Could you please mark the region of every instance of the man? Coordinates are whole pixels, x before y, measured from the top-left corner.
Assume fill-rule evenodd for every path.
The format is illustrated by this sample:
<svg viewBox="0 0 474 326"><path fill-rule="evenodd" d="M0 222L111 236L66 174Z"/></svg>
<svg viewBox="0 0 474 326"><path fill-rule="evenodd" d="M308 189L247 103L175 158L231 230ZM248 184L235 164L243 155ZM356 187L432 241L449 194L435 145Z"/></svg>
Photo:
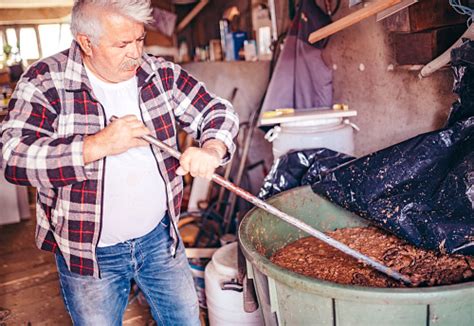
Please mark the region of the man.
<svg viewBox="0 0 474 326"><path fill-rule="evenodd" d="M55 252L64 302L74 323L78 325L121 325L132 279L138 284L149 302L154 320L163 325L199 325L197 298L189 268L176 226L182 194L182 175L189 172L194 176L210 177L219 164L229 158L234 150L233 140L238 129L238 120L229 103L208 93L202 84L172 63L143 54L144 24L150 20L150 0L76 0L72 12L71 29L75 40L68 50L38 62L28 69L18 84L9 106L9 112L1 129L2 166L6 177L12 183L38 187L36 240L39 248ZM187 149L179 161L149 145L140 137L151 134L176 149L176 123L195 137L202 146ZM109 123L113 115L121 117Z"/></svg>

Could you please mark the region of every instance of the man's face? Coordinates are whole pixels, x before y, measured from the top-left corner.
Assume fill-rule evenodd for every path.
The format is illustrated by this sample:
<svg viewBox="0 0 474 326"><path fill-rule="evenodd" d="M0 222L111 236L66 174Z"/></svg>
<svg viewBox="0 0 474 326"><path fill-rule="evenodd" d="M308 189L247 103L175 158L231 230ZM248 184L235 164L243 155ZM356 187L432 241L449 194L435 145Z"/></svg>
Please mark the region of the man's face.
<svg viewBox="0 0 474 326"><path fill-rule="evenodd" d="M137 22L121 15L110 13L103 13L101 20L102 24L102 33L99 39L98 45L92 45L92 50L90 56L86 56L87 62L89 67L97 76L106 81L114 83L124 81L133 77L140 63L140 59L143 51L143 45L145 34L143 24Z"/></svg>

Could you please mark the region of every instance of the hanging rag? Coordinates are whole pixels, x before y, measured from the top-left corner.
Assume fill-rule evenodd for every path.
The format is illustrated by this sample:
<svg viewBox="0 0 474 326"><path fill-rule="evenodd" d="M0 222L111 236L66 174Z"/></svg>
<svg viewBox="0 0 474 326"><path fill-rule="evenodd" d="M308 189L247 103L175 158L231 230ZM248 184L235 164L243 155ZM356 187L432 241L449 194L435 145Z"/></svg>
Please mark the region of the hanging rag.
<svg viewBox="0 0 474 326"><path fill-rule="evenodd" d="M321 53L327 42L327 38L312 45L307 41L309 34L331 22L331 18L316 5L314 0L302 0L298 6L297 13L293 21L285 41L284 46L275 68L263 105L263 112L283 108L307 109L321 107L327 107L332 105L332 72L322 60Z"/></svg>

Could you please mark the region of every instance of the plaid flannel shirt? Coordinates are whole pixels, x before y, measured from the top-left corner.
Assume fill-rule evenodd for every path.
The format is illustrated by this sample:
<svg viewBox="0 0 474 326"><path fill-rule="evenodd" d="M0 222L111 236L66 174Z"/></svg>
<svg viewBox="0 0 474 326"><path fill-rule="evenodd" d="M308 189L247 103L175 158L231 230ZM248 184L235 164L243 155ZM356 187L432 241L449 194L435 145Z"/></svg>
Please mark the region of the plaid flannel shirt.
<svg viewBox="0 0 474 326"><path fill-rule="evenodd" d="M69 49L32 65L21 78L9 103L9 112L1 126L0 159L7 180L15 184L37 187L37 215L36 244L41 249L54 252L60 251L72 272L100 277L95 251L100 236L105 165L106 158L85 165L83 159L83 143L85 136L97 133L107 125L103 108L94 95L83 65L79 45L74 41ZM227 145L229 157L234 151L233 139L238 131L238 119L229 102L214 96L207 91L202 83L197 81L176 64L144 54L143 61L136 74L139 91L139 106L144 123L158 139L177 149L176 123L202 144L211 139L219 139ZM168 203L168 212L175 226L178 219L183 189L182 178L175 173L180 162L169 155L152 148L165 183ZM171 235L177 241L178 237L176 229L171 228Z"/></svg>

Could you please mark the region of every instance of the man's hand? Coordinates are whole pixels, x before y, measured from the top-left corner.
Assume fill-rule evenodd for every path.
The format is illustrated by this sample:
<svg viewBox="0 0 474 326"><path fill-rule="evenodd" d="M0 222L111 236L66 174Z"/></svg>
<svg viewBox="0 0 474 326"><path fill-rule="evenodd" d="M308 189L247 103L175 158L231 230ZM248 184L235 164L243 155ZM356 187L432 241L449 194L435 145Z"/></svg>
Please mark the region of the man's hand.
<svg viewBox="0 0 474 326"><path fill-rule="evenodd" d="M194 177L202 177L210 180L215 170L220 164L227 151L227 149L224 143L218 140L209 140L204 144L202 148L194 147L189 147L182 155L180 159L180 166L176 171L178 175L185 175L189 173Z"/></svg>
<svg viewBox="0 0 474 326"><path fill-rule="evenodd" d="M125 152L131 148L142 146L150 146L147 142L141 139L142 136L150 134L149 130L135 115L128 115L117 119L112 122L105 128L96 134L95 135L87 136L84 141L83 155L85 164L89 163L110 155L116 155Z"/></svg>

